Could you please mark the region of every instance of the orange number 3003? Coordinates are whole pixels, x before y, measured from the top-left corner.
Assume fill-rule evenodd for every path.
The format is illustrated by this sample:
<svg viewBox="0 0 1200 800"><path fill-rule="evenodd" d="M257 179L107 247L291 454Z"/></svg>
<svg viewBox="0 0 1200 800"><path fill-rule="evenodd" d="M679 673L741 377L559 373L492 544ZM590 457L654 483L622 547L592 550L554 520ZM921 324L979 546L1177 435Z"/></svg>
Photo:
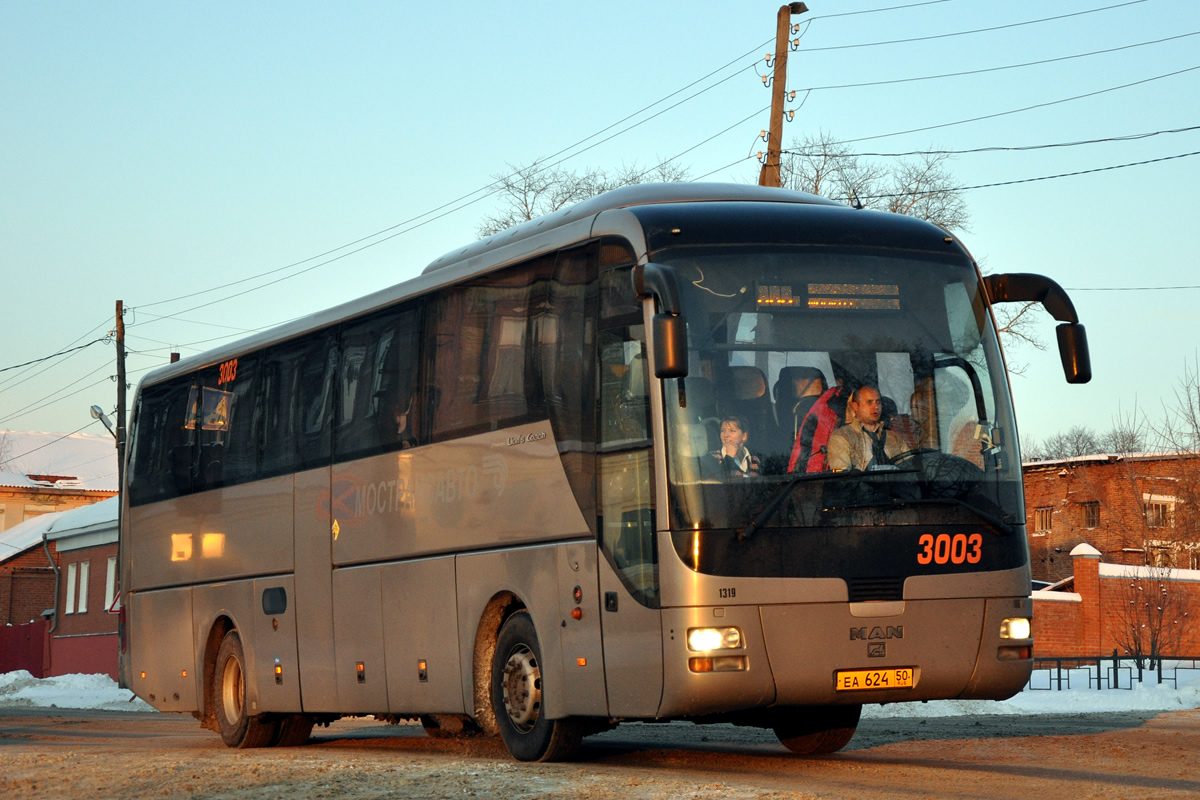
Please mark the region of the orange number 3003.
<svg viewBox="0 0 1200 800"><path fill-rule="evenodd" d="M924 534L919 538L918 543L921 549L917 557L918 563L923 565L933 563L941 565L948 564L976 564L981 561L983 534L975 533L969 535L960 533L952 535L943 533L936 536L932 534Z"/></svg>

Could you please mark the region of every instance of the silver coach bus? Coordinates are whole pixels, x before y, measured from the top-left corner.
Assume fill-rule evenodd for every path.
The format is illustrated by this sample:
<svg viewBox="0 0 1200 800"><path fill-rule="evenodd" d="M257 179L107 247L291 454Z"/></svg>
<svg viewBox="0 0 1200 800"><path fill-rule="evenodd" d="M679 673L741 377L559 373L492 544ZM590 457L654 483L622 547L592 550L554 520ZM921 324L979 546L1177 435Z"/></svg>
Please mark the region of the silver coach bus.
<svg viewBox="0 0 1200 800"><path fill-rule="evenodd" d="M717 721L768 727L796 753L835 752L853 736L862 704L953 698L1005 699L1023 688L1031 669L1030 582L1017 432L990 302L1040 300L1055 317L1067 381L1089 380L1086 340L1069 300L1054 281L1030 274L982 277L960 242L932 225L903 216L855 210L808 195L761 187L690 184L619 189L446 255L413 280L260 335L156 370L140 382L133 412L121 535L123 683L161 711L190 712L235 748L306 742L313 726L348 714L417 719L434 735L498 734L518 760L569 759L584 736L626 720ZM862 386L874 388L894 450L864 466L832 469L821 436L802 434L811 418L834 430L848 422L844 396ZM731 469L721 453L724 425L753 458Z"/></svg>

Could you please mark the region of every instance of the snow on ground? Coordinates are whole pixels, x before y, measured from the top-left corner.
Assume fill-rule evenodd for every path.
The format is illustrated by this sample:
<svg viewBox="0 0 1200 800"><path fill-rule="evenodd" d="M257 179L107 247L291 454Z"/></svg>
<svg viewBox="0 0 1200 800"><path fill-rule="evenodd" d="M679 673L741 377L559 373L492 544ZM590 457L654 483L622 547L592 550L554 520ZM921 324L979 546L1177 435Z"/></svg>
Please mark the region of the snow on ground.
<svg viewBox="0 0 1200 800"><path fill-rule="evenodd" d="M1190 670L1180 670L1178 690L1169 684L1157 685L1153 675L1147 674L1145 684L1132 689L1088 689L1086 673L1072 672L1073 688L1060 691L1027 689L1005 702L981 701L933 701L925 703L903 703L864 707L863 718L914 717L932 717L966 715L1018 715L1037 714L1104 713L1126 711L1165 711L1200 708L1200 673ZM154 712L153 708L124 689L120 689L107 675L69 675L38 680L25 670L0 674L0 708L33 707ZM1033 685L1046 686L1045 673L1036 673Z"/></svg>
<svg viewBox="0 0 1200 800"><path fill-rule="evenodd" d="M35 678L27 671L19 670L12 672L0 674L0 708L34 707L153 712L153 708L126 689L120 689L108 675L101 674L87 675L76 674L40 679Z"/></svg>

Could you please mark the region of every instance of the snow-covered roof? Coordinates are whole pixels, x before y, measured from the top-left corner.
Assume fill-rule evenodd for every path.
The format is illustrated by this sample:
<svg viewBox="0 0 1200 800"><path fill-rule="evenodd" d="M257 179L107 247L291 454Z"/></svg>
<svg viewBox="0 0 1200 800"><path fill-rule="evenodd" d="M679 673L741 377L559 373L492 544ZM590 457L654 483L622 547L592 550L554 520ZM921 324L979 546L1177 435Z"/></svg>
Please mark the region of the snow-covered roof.
<svg viewBox="0 0 1200 800"><path fill-rule="evenodd" d="M88 505L66 511L44 514L24 521L0 533L0 562L36 546L40 546L43 536L52 541L99 532L110 533L105 539L115 541L119 497L115 496L98 503ZM60 550L66 548L59 544Z"/></svg>
<svg viewBox="0 0 1200 800"><path fill-rule="evenodd" d="M1200 453L1189 451L1155 451L1151 452L1128 453L1118 454L1109 453L1086 455L1060 459L1029 461L1025 461L1021 464L1024 469L1037 468L1049 468L1075 464L1100 463L1113 463L1123 461L1146 461L1183 459L1200 457Z"/></svg>
<svg viewBox="0 0 1200 800"><path fill-rule="evenodd" d="M60 514L65 512L48 513L24 521L0 533L0 562L26 551L35 546L40 546L43 536Z"/></svg>
<svg viewBox="0 0 1200 800"><path fill-rule="evenodd" d="M114 491L118 489L116 448L112 436L80 433L66 434L47 432L0 431L0 485L18 488L45 488L49 486L87 491ZM74 480L54 483L39 481L28 476L68 476Z"/></svg>

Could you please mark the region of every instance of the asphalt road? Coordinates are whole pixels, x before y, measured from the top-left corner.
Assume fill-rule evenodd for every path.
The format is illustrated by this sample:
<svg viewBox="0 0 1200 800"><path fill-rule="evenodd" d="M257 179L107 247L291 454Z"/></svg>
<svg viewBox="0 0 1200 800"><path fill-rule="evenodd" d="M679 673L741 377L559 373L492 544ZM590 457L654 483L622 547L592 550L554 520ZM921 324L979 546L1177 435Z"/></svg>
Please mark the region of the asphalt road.
<svg viewBox="0 0 1200 800"><path fill-rule="evenodd" d="M968 797L973 798L1098 797L1200 797L1200 780L1191 764L1200 748L1200 710L1154 715L1144 713L867 719L844 751L821 759L789 755L769 732L731 726L629 724L587 740L579 761L567 764L523 764L512 761L496 740L434 740L415 725L390 726L367 719L347 719L316 730L310 744L300 748L233 751L186 715L24 709L0 711L0 796L7 798L164 797L300 797L645 798L652 800L683 797L752 798Z"/></svg>

